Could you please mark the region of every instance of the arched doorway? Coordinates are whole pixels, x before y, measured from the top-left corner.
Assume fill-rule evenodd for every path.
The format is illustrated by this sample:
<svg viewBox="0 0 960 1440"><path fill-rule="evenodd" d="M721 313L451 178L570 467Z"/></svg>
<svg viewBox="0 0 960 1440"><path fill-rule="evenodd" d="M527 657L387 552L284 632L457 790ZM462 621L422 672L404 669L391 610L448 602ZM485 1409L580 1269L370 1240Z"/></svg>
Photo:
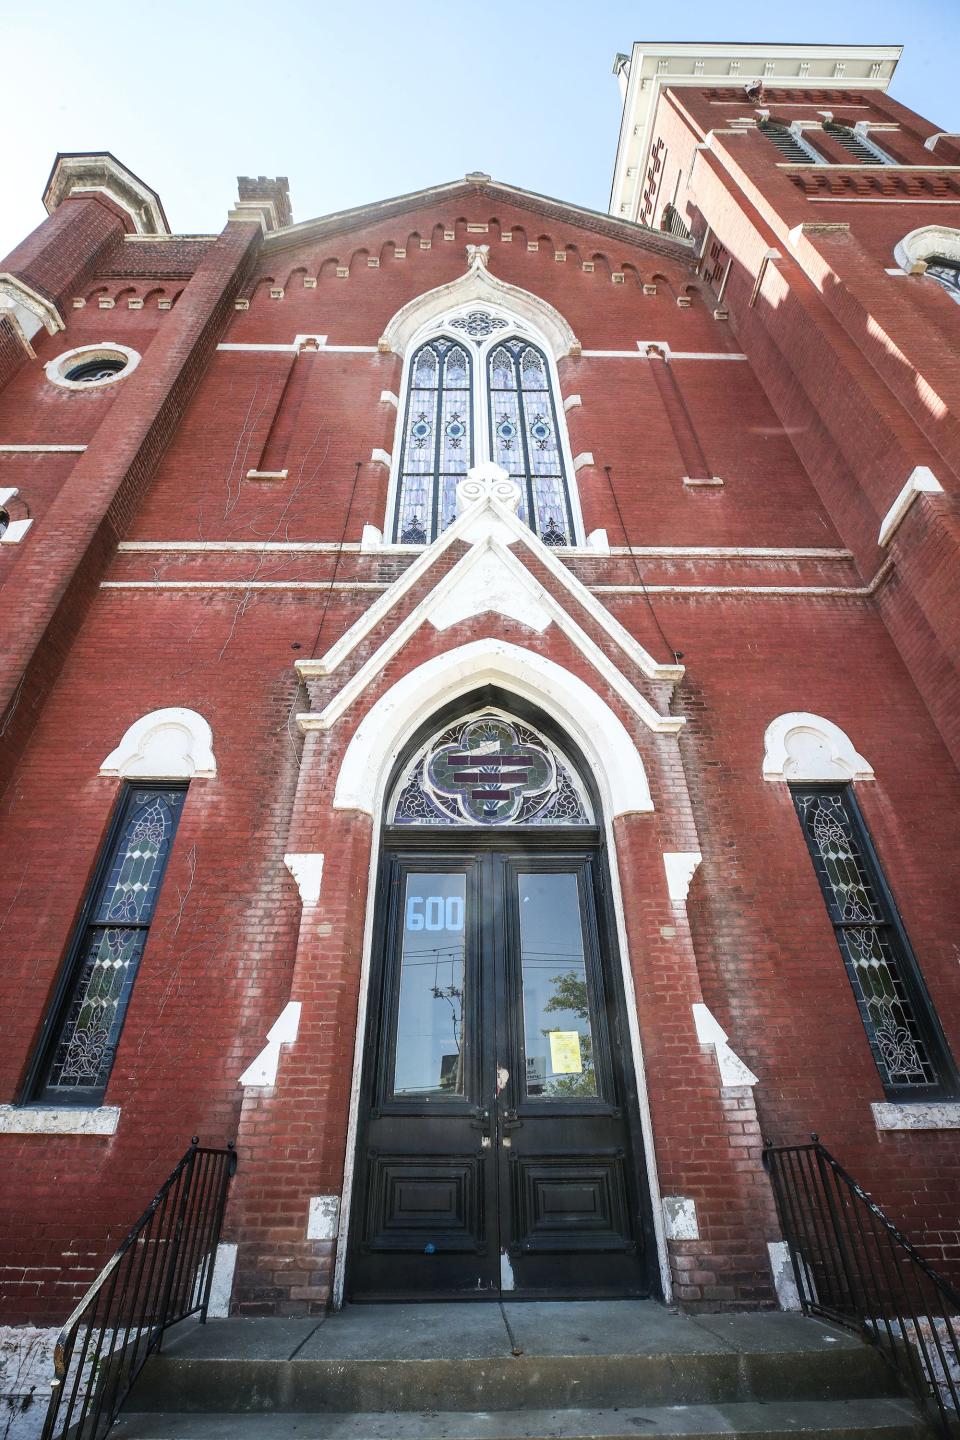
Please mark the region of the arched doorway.
<svg viewBox="0 0 960 1440"><path fill-rule="evenodd" d="M583 758L568 738L527 705L490 687L442 711L413 737L394 769L385 801L358 1126L346 1291L353 1300L635 1295L651 1293L657 1270L636 1093L597 796Z"/></svg>

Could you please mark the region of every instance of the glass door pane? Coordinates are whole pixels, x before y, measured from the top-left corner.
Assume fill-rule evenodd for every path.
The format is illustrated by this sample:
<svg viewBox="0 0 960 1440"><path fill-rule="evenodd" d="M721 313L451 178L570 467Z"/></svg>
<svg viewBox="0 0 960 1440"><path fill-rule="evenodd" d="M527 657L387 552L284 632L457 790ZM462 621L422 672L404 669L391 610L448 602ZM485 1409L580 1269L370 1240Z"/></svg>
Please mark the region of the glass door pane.
<svg viewBox="0 0 960 1440"><path fill-rule="evenodd" d="M546 871L517 873L523 1007L523 1024L527 1097L569 1099L598 1096L595 1065L594 1038L577 873Z"/></svg>
<svg viewBox="0 0 960 1440"><path fill-rule="evenodd" d="M466 974L466 874L448 871L432 873L406 873L403 901L401 957L392 1092L395 1097L456 1097L465 1095L466 1039L464 1029Z"/></svg>

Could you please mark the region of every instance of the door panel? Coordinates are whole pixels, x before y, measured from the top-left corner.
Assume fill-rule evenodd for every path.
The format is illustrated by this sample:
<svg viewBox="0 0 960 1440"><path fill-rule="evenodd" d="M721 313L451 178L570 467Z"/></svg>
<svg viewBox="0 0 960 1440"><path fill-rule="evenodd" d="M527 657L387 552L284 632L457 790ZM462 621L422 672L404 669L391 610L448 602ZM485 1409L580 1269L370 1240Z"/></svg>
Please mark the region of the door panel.
<svg viewBox="0 0 960 1440"><path fill-rule="evenodd" d="M644 1294L649 1290L643 1219L644 1192L637 1173L632 1072L619 1044L622 996L597 903L598 854L552 844L548 854L456 851L445 836L445 853L385 853L379 903L378 955L371 984L364 1087L362 1093L348 1285L352 1298L425 1298L512 1295Z"/></svg>

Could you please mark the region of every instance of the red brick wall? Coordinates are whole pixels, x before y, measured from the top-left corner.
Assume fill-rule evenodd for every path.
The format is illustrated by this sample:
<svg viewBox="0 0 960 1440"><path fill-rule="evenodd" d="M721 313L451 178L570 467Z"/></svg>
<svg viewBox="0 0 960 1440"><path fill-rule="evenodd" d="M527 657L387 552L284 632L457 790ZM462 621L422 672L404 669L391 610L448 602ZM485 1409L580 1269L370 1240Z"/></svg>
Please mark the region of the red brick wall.
<svg viewBox="0 0 960 1440"><path fill-rule="evenodd" d="M40 516L11 569L3 599L20 623L9 637L8 781L0 811L0 872L7 878L0 999L10 1020L0 1066L0 1103L16 1099L118 789L98 768L133 719L167 704L198 709L213 727L219 775L192 784L106 1098L122 1110L114 1138L0 1135L0 1163L11 1176L0 1226L4 1319L57 1321L195 1133L216 1144L239 1134L240 1165L228 1225L241 1244L237 1299L248 1311L321 1309L328 1297L334 1246L304 1238L308 1198L342 1186L372 820L330 808L339 760L361 713L412 665L477 636L505 636L581 674L627 724L648 769L656 811L617 820L617 853L662 1192L696 1199L702 1239L671 1247L679 1298L691 1304L769 1303L765 1242L776 1235L749 1096L721 1088L714 1055L697 1044L689 1006L702 995L756 1074L760 1121L775 1140L815 1129L921 1242L946 1261L959 1148L946 1134L877 1137L868 1107L881 1090L786 789L760 780L764 728L777 713L808 708L842 724L878 774L857 792L934 998L958 1051L955 899L943 864L956 811L957 774L940 736L953 697L944 677L956 651L952 534L937 500L915 506L894 543L895 570L873 597L861 592L879 565L878 521L902 480L893 448L926 464L938 439L901 402L850 315L834 311L793 260L778 261L759 307L747 303L770 223L715 164L697 192L735 261L730 325L713 319L714 300L681 247L525 207L490 190L266 244L252 268L256 228L236 226L199 255L165 241L154 274L132 241L98 253L64 335L36 337L37 355L0 394L0 429L13 442L88 444L83 456L3 455L1 465ZM679 746L645 729L554 625L542 635L495 614L443 632L421 629L327 736L300 741L293 716L311 703L295 681L294 659L324 652L381 592L410 557L331 550L115 550L115 541L353 545L384 517L389 474L370 452L395 449L396 410L378 397L401 386L401 360L373 349L391 317L409 299L464 272L466 242L490 243L490 272L556 304L586 349L629 352L561 361L561 392L583 396L568 418L572 453L594 453L577 478L586 531L605 526L613 546L695 547L694 553L570 558L574 570L605 605L661 661L678 648L688 669L672 707L689 722ZM48 385L42 364L64 349L110 337L142 352L140 369L109 391L79 396ZM719 490L690 492L672 421L637 341L666 342L673 352L750 355L750 359L671 359L672 377ZM282 1057L275 1089L243 1096L237 1082L288 998L303 1000L300 1038ZM302 848L328 856L320 907L304 918L282 854ZM690 923L667 898L661 851L699 848L705 857L691 894ZM285 344L312 332L366 353L215 352L215 343ZM577 621L662 711L670 688L645 682L607 634L573 604ZM423 583L337 675L310 685L319 707L429 587ZM744 555L744 547L840 549L855 555ZM290 472L284 482L247 481L262 459ZM808 586L859 592L844 596L764 593ZM184 288L169 314L156 302ZM232 308L240 284L251 308Z"/></svg>

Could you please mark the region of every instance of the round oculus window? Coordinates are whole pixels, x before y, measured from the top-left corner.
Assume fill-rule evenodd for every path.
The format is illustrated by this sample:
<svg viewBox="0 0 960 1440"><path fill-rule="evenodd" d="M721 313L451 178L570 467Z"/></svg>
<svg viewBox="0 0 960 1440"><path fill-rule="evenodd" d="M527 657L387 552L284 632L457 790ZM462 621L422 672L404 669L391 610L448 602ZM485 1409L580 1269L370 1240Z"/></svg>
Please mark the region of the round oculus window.
<svg viewBox="0 0 960 1440"><path fill-rule="evenodd" d="M87 344L63 353L47 363L44 368L48 380L64 388L78 390L95 389L114 384L131 373L140 362L140 354L128 346L113 342L101 342L97 344Z"/></svg>
<svg viewBox="0 0 960 1440"><path fill-rule="evenodd" d="M64 378L73 382L93 383L111 378L127 368L127 361L118 357L117 359L106 358L89 361L73 366L65 373Z"/></svg>

